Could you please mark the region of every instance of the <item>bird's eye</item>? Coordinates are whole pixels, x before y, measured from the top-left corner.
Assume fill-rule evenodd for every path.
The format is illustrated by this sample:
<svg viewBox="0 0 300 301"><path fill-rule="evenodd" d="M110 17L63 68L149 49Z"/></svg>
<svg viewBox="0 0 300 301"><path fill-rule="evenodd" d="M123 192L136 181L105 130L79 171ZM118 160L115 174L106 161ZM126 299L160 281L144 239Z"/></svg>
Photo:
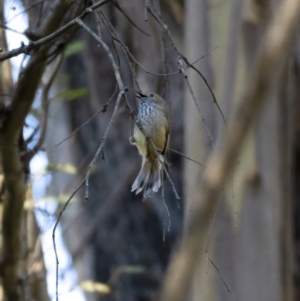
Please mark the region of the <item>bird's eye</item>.
<svg viewBox="0 0 300 301"><path fill-rule="evenodd" d="M153 97L155 95L152 93L151 92L150 97Z"/></svg>

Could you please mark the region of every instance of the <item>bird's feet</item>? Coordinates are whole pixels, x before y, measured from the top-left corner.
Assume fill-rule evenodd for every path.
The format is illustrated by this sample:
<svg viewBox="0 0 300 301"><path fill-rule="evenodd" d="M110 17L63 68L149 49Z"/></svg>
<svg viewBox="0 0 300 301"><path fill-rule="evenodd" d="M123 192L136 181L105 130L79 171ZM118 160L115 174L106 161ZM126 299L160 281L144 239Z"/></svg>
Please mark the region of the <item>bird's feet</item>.
<svg viewBox="0 0 300 301"><path fill-rule="evenodd" d="M136 141L135 137L129 137L129 141L131 145L136 145Z"/></svg>

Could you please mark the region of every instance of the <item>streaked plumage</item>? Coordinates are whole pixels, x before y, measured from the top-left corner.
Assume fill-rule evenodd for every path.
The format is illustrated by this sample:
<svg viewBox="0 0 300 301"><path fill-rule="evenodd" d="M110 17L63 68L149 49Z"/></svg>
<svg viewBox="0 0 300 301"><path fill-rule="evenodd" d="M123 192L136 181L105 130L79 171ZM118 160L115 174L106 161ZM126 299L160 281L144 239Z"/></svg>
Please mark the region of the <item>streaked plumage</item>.
<svg viewBox="0 0 300 301"><path fill-rule="evenodd" d="M154 93L149 93L143 94L139 93L140 104L137 119L141 123L145 136L141 131L137 125L134 126L134 132L132 140L132 144L136 145L140 154L142 157L142 164L141 169L137 177L132 186L131 191L136 191L136 195L143 190L144 192L144 197L148 197L157 192L162 185L163 172L162 163L164 161L164 157L168 144L170 128L167 106L164 100L158 95ZM147 141L145 135L152 140L157 149L159 155L158 157L151 143Z"/></svg>

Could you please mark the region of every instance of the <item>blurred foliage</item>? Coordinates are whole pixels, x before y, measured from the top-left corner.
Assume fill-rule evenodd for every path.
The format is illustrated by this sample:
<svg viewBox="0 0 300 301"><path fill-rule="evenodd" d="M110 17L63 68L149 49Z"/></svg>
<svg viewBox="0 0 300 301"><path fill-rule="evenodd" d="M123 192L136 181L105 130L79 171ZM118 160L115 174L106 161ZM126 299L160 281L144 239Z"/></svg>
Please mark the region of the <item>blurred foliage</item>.
<svg viewBox="0 0 300 301"><path fill-rule="evenodd" d="M80 286L83 290L87 292L103 294L107 294L111 293L111 289L110 286L99 282L94 282L90 280L85 281L81 282Z"/></svg>
<svg viewBox="0 0 300 301"><path fill-rule="evenodd" d="M67 57L80 52L83 50L84 50L85 46L83 41L75 41L71 43L70 43L66 48L64 52L64 56Z"/></svg>
<svg viewBox="0 0 300 301"><path fill-rule="evenodd" d="M40 170L37 174L45 174L48 172L61 172L69 174L76 174L77 170L77 169L74 165L70 164L52 163L47 166L47 167Z"/></svg>
<svg viewBox="0 0 300 301"><path fill-rule="evenodd" d="M56 97L61 98L64 100L73 100L87 95L88 93L88 89L86 88L79 88L77 89L71 89L58 93Z"/></svg>

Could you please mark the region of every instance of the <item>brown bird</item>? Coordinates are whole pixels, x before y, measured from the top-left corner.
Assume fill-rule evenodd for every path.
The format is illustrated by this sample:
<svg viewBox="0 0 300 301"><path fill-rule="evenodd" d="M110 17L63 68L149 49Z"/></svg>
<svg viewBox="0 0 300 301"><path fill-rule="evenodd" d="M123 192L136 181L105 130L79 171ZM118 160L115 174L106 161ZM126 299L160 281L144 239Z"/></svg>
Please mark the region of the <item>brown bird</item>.
<svg viewBox="0 0 300 301"><path fill-rule="evenodd" d="M170 129L169 119L167 106L164 100L158 95L152 92L144 94L137 92L137 96L140 101L136 124L135 123L133 137L130 138L131 143L136 146L142 158L142 165L139 173L132 186L131 191L136 191L136 194L140 193L143 189L144 193L144 197L148 197L157 192L162 185L163 171L164 157L168 146ZM137 123L141 125L142 132L137 124ZM157 147L155 151L153 144Z"/></svg>

